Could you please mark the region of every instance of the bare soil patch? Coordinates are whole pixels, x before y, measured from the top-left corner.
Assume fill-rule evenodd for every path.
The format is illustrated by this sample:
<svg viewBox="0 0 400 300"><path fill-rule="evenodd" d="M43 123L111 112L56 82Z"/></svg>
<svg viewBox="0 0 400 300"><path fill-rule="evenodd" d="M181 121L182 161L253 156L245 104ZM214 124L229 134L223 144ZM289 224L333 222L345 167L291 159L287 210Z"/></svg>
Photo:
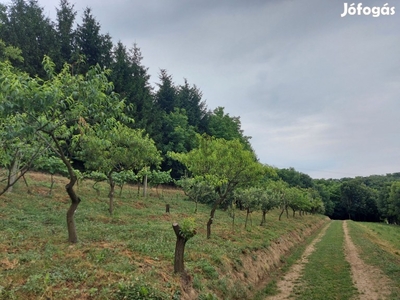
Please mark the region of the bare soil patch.
<svg viewBox="0 0 400 300"><path fill-rule="evenodd" d="M288 299L301 275L304 268L308 261L308 257L313 253L315 249L315 245L321 240L331 223L328 223L321 231L315 239L308 245L299 261L291 267L289 271L284 277L283 279L277 282L277 286L280 291L280 294L268 297L265 299L274 300Z"/></svg>
<svg viewBox="0 0 400 300"><path fill-rule="evenodd" d="M359 251L352 241L348 232L347 222L343 221L343 228L345 236L345 251L346 259L351 266L351 270L353 281L360 294L360 299L367 300L387 299L391 293L389 288L392 284L389 278L383 274L383 273L380 269L370 265L367 265L359 256Z"/></svg>

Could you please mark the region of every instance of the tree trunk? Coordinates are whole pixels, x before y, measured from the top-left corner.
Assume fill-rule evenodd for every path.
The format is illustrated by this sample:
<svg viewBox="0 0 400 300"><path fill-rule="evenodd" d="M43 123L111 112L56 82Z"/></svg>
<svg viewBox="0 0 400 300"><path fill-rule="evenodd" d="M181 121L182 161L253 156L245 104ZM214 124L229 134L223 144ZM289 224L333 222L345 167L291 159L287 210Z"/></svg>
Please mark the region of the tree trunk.
<svg viewBox="0 0 400 300"><path fill-rule="evenodd" d="M177 238L175 249L174 264L174 272L177 273L183 273L184 271L184 255L185 245L187 241L185 237L181 235L180 230L179 224L174 222L172 226L174 231Z"/></svg>
<svg viewBox="0 0 400 300"><path fill-rule="evenodd" d="M247 212L246 216L245 225L245 230L247 228L248 216L249 218L250 211L248 207L246 211Z"/></svg>
<svg viewBox="0 0 400 300"><path fill-rule="evenodd" d="M8 193L11 193L13 189L13 186L17 180L18 176L19 166L19 153L17 150L17 154L16 152L15 157L9 169L9 183L10 185L8 189Z"/></svg>
<svg viewBox="0 0 400 300"><path fill-rule="evenodd" d="M281 221L281 217L283 214L285 210L285 208L283 207L281 212L279 216L279 221Z"/></svg>
<svg viewBox="0 0 400 300"><path fill-rule="evenodd" d="M147 185L148 184L147 180L148 182L147 173L144 178L143 187L143 197L147 197Z"/></svg>
<svg viewBox="0 0 400 300"><path fill-rule="evenodd" d="M71 177L70 181L66 186L66 190L71 200L71 204L70 207L67 212L67 221L68 237L68 241L72 243L77 243L78 240L76 230L75 224L74 217L75 212L81 200L76 194L74 190L73 191L73 187L76 181L76 176L72 176L74 177Z"/></svg>
<svg viewBox="0 0 400 300"><path fill-rule="evenodd" d="M266 223L266 216L267 210L262 210L262 219L260 225L261 226L265 225Z"/></svg>
<svg viewBox="0 0 400 300"><path fill-rule="evenodd" d="M28 194L32 194L32 193L29 186L25 176L26 175L22 174L22 177L27 188L28 192Z"/></svg>
<svg viewBox="0 0 400 300"><path fill-rule="evenodd" d="M76 230L75 224L74 217L75 212L81 200L74 191L73 187L77 181L77 177L69 160L64 154L63 150L60 145L58 140L52 132L51 136L58 150L58 154L66 167L67 167L68 173L70 177L70 180L65 187L68 194L71 200L71 205L67 212L67 216L68 241L72 243L77 243L78 240Z"/></svg>
<svg viewBox="0 0 400 300"><path fill-rule="evenodd" d="M293 219L295 216L295 212L297 212L293 209L292 208L293 212Z"/></svg>
<svg viewBox="0 0 400 300"><path fill-rule="evenodd" d="M232 232L236 231L235 230L234 228L235 220L235 213L233 210L232 215Z"/></svg>
<svg viewBox="0 0 400 300"><path fill-rule="evenodd" d="M51 174L51 184L49 192L50 197L52 194L52 192L54 184L54 174Z"/></svg>
<svg viewBox="0 0 400 300"><path fill-rule="evenodd" d="M289 218L288 206L285 206L286 214L287 218Z"/></svg>
<svg viewBox="0 0 400 300"><path fill-rule="evenodd" d="M115 189L115 184L110 175L109 180L110 187L109 198L109 212L111 216L113 213L113 205Z"/></svg>
<svg viewBox="0 0 400 300"><path fill-rule="evenodd" d="M207 239L210 239L211 235L211 226L213 222L214 216L215 216L216 206L214 206L211 211L210 213L210 217L207 223Z"/></svg>
<svg viewBox="0 0 400 300"><path fill-rule="evenodd" d="M166 213L170 213L170 205L168 204L166 204Z"/></svg>

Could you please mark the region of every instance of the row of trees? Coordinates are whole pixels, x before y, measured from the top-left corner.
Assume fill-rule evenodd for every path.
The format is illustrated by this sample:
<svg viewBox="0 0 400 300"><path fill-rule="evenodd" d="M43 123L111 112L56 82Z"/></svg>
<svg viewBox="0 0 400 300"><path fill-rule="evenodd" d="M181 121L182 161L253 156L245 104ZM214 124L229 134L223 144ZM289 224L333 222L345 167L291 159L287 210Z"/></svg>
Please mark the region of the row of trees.
<svg viewBox="0 0 400 300"><path fill-rule="evenodd" d="M54 22L44 15L43 9L36 0L13 0L8 6L0 5L0 38L5 44L21 50L21 57L9 56L10 60L16 68L27 73L32 77L37 76L42 79L47 79L47 73L42 66L43 57L48 55L54 63L54 70L60 73L65 63L70 64L70 73L83 75L87 73L92 66L99 65L101 70L105 68L111 71L104 75L113 83L112 90L125 99L124 113L134 121L127 126L137 129L142 129L153 140L163 159L160 166L163 171L172 170L171 176L177 179L184 174L183 166L166 155L168 151L187 152L196 147L194 135L205 133L209 135L230 140L238 138L251 151L249 137L244 136L239 117L231 117L221 106L209 111L199 88L185 79L183 84L175 84L172 76L164 69L160 69L159 82L154 87L151 83L147 68L142 63L142 54L138 46L126 47L121 41L114 44L110 35L101 32L101 26L89 7L84 10L81 22L77 22L77 13L68 0L60 0Z"/></svg>
<svg viewBox="0 0 400 300"><path fill-rule="evenodd" d="M299 172L292 168L286 169L277 169L278 177L293 187L310 188L317 192L324 203L325 210L325 214L334 219L350 219L358 221L385 221L392 224L400 224L400 197L399 193L400 173L389 174L385 175L373 175L366 177L347 178L337 179L313 179L306 174Z"/></svg>

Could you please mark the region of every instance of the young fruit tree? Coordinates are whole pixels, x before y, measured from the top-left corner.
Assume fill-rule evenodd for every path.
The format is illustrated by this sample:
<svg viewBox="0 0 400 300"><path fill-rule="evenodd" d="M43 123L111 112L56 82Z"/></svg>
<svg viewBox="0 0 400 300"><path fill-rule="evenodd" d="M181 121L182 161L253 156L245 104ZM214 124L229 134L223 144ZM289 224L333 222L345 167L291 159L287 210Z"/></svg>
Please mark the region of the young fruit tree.
<svg viewBox="0 0 400 300"><path fill-rule="evenodd" d="M154 141L144 134L143 130L136 129L132 129L114 120L105 127L101 124L95 124L94 126L86 125L84 129L85 134L82 135L79 142L82 148L80 152L80 157L84 162L87 169L103 173L106 175L108 183L110 187L109 194L109 212L113 215L113 210L115 187L116 183L113 175L122 171L139 170L146 166L158 166L161 161L161 156L154 143Z"/></svg>
<svg viewBox="0 0 400 300"><path fill-rule="evenodd" d="M260 226L264 226L266 223L266 213L279 205L279 195L272 190L273 189L265 188L267 189L263 189L263 191L260 196L260 205L262 213L262 219L260 225Z"/></svg>
<svg viewBox="0 0 400 300"><path fill-rule="evenodd" d="M245 229L247 227L249 215L251 220L251 213L254 211L258 210L260 207L260 202L261 196L263 192L263 189L255 187L249 187L251 188L241 189L237 189L234 194L237 201L241 202L242 209L243 207L246 211Z"/></svg>
<svg viewBox="0 0 400 300"><path fill-rule="evenodd" d="M197 178L183 177L175 183L182 188L185 195L191 200L195 202L195 208L194 213L197 213L197 208L199 200L203 203L207 203L210 201L214 202L216 196L215 189L206 182Z"/></svg>
<svg viewBox="0 0 400 300"><path fill-rule="evenodd" d="M247 187L261 180L268 170L267 168L258 162L253 152L246 150L243 144L238 140L231 140L219 139L204 135L202 136L198 135L199 140L198 147L187 153L179 153L169 152L170 157L177 160L183 164L196 179L202 180L214 188L217 194L211 210L209 219L207 223L207 238L211 238L211 226L214 220L216 209L227 200L228 196L232 194L237 187Z"/></svg>
<svg viewBox="0 0 400 300"><path fill-rule="evenodd" d="M24 176L37 162L45 152L46 148L29 129L25 128L23 124L23 119L27 116L23 114L16 116L1 117L1 111L0 114L0 167L4 168L0 174L0 184L1 182L0 196L6 192L11 192L14 185L20 178L25 178Z"/></svg>
<svg viewBox="0 0 400 300"><path fill-rule="evenodd" d="M102 124L106 127L110 120L123 118L124 101L120 100L117 94L113 93L113 85L108 80L107 76L109 72L103 70L98 66L93 67L84 75L72 75L71 66L66 63L58 74L55 73L55 65L47 55L43 60L43 66L49 79L43 80L36 77L34 78L13 68L11 64L0 62L0 113L4 117L16 117L23 114L27 116L23 119L21 125L28 130L57 156L62 160L68 172L69 181L65 187L71 202L67 215L68 241L74 243L78 241L75 225L74 214L81 200L74 189L77 180L77 176L71 162L80 147L79 143L80 137L85 134L82 128L86 125Z"/></svg>

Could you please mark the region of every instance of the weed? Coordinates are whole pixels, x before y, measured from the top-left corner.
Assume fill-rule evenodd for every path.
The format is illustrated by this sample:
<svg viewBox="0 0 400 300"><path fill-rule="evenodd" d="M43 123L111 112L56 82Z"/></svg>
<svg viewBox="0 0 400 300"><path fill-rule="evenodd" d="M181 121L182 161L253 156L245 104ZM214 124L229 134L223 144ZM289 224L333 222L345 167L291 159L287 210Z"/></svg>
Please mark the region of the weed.
<svg viewBox="0 0 400 300"><path fill-rule="evenodd" d="M147 284L143 283L120 283L118 289L119 289L116 295L116 299L140 300L164 300L169 297L165 294L155 290Z"/></svg>

